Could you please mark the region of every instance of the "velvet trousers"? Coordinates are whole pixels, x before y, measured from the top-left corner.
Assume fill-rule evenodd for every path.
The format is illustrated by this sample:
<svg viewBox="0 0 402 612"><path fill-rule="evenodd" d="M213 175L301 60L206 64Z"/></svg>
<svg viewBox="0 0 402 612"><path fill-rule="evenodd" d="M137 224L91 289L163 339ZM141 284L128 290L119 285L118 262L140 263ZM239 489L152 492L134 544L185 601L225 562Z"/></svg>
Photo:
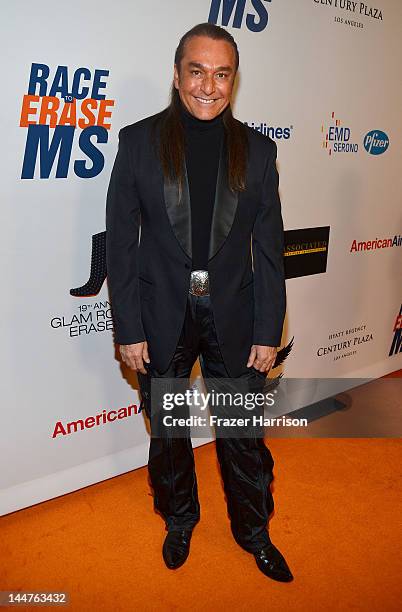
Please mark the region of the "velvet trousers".
<svg viewBox="0 0 402 612"><path fill-rule="evenodd" d="M237 543L248 552L255 553L269 543L267 524L274 507L270 484L273 479L274 460L262 436L230 437L216 435L216 450L222 478L232 533ZM149 450L148 469L154 496L154 508L162 515L168 530L192 529L201 517L193 450L190 436L179 437L151 436ZM196 296L189 293L183 328L172 360L167 370L162 373L155 370L151 363L146 366L147 374L138 373L142 403L148 417L152 414L152 397L150 393L152 378L188 379L195 361L199 357L203 379L231 378L222 359L215 328L210 296ZM267 375L245 365L241 377L251 381L256 389L263 389Z"/></svg>

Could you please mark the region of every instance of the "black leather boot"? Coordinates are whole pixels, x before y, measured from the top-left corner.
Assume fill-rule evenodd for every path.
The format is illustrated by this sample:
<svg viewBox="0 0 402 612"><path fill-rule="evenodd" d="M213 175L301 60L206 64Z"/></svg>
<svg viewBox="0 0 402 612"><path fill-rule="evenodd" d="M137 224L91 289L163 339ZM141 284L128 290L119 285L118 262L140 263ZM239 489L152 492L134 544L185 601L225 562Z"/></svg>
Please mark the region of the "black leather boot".
<svg viewBox="0 0 402 612"><path fill-rule="evenodd" d="M254 555L258 568L267 576L275 580L283 582L289 582L293 580L293 576L283 556L271 541L270 544L263 547L259 553L255 553Z"/></svg>
<svg viewBox="0 0 402 612"><path fill-rule="evenodd" d="M163 556L165 563L169 569L176 569L184 564L189 554L192 531L184 529L180 531L175 530L169 531L165 539L163 547Z"/></svg>
<svg viewBox="0 0 402 612"><path fill-rule="evenodd" d="M77 288L70 289L70 295L78 297L86 297L93 296L98 294L102 286L107 274L106 265L106 232L104 231L92 236L92 245L91 264L90 277L86 284Z"/></svg>

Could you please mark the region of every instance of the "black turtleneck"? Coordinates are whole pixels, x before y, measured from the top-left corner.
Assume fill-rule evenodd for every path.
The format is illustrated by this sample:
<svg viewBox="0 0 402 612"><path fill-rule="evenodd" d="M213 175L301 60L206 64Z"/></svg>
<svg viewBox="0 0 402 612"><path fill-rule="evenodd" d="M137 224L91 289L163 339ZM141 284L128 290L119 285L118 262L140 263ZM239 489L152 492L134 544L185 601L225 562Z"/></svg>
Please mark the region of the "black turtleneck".
<svg viewBox="0 0 402 612"><path fill-rule="evenodd" d="M191 205L192 237L192 270L208 270L208 254L210 233L214 203L220 152L224 131L222 113L211 120L201 120L189 113L185 107L181 105L183 122L185 134L185 153Z"/></svg>

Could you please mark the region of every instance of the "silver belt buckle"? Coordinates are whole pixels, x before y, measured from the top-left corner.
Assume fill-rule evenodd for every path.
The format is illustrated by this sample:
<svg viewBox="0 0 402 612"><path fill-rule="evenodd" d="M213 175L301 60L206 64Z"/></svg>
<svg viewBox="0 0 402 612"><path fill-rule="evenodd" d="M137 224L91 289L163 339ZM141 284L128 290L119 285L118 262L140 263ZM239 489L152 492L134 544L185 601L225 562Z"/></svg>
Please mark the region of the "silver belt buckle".
<svg viewBox="0 0 402 612"><path fill-rule="evenodd" d="M189 291L192 295L201 296L209 295L209 276L208 271L204 270L196 270L191 272L190 285L190 289Z"/></svg>

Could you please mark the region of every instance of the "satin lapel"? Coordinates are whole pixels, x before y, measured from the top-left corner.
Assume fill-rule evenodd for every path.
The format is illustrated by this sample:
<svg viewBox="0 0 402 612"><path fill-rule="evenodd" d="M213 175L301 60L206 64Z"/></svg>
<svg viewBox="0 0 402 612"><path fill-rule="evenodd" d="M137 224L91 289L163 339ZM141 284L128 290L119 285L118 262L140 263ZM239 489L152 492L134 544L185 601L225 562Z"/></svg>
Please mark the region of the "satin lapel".
<svg viewBox="0 0 402 612"><path fill-rule="evenodd" d="M232 192L229 187L228 178L227 150L224 142L221 148L216 188L213 215L212 220L208 259L212 258L222 246L228 235L233 223L238 203L238 196L237 192Z"/></svg>
<svg viewBox="0 0 402 612"><path fill-rule="evenodd" d="M184 181L182 195L179 202L179 188L177 180L170 182L164 179L164 195L166 208L170 223L178 241L187 255L192 258L191 216L190 198L187 172L185 166Z"/></svg>

